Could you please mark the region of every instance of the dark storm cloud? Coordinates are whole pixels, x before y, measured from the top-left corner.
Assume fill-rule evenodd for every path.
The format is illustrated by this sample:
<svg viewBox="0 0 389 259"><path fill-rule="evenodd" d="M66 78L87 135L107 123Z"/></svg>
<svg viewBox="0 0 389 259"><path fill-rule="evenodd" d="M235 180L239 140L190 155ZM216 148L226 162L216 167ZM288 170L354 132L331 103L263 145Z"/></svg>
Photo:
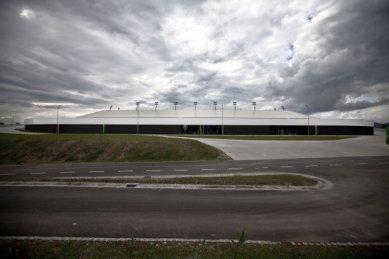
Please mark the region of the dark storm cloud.
<svg viewBox="0 0 389 259"><path fill-rule="evenodd" d="M181 108L192 106L194 100L205 108L211 107L213 101L230 105L234 100L243 108L251 105L251 101L257 101L258 108L271 108L282 104L291 110L306 112L306 105L310 106L310 112L352 111L374 107L387 107L389 103L389 60L387 48L389 44L389 5L388 1L302 1L278 1L273 3L257 1L130 1L120 0L110 1L84 0L54 1L50 0L22 1L0 1L0 101L3 116L17 107L29 107L34 103L68 103L81 107L99 109L113 105L132 108L135 100L142 100L145 107L152 106L157 99L162 107L171 107L171 102L178 101Z"/></svg>
<svg viewBox="0 0 389 259"><path fill-rule="evenodd" d="M319 46L322 52L322 57L302 60L297 74L287 77L287 87L279 84L268 89L269 96L285 95L292 99L289 104L300 110L304 110L304 104L308 104L314 112L319 112L335 110L346 111L371 107L388 103L389 87L389 57L388 51L389 41L389 34L385 33L389 30L389 1L353 1L353 5L340 0L338 12L325 18L318 27L316 32L321 38ZM380 99L375 102L367 102L346 103L346 96L351 93L355 96L376 96ZM380 88L374 87L379 83L387 86Z"/></svg>

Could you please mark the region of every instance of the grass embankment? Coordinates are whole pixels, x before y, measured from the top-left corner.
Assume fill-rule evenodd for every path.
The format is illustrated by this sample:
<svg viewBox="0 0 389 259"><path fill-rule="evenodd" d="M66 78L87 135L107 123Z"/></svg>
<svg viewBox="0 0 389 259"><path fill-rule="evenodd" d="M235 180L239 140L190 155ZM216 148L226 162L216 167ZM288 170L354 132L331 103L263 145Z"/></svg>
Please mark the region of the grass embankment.
<svg viewBox="0 0 389 259"><path fill-rule="evenodd" d="M116 183L140 183L163 184L187 184L210 185L269 185L292 186L312 186L318 183L315 179L297 175L279 174L277 175L265 175L243 176L238 175L230 176L218 176L184 177L160 178L88 178L61 178L57 179L53 178L45 179L40 179L44 181L56 181L73 183L76 182L93 182Z"/></svg>
<svg viewBox="0 0 389 259"><path fill-rule="evenodd" d="M203 138L224 139L247 140L275 140L298 141L319 141L338 140L352 138L355 136L329 136L313 135L309 136L293 135L294 136L288 135L277 135L271 136L255 135L249 136L251 135L179 135L180 137L199 138Z"/></svg>
<svg viewBox="0 0 389 259"><path fill-rule="evenodd" d="M74 258L167 258L201 258L205 259L224 258L320 258L334 259L339 258L387 258L389 252L387 248L339 247L301 246L277 245L257 245L242 243L232 243L228 244L212 243L196 243L158 242L151 243L131 241L127 242L108 242L74 241L0 241L0 258L65 258L69 259Z"/></svg>
<svg viewBox="0 0 389 259"><path fill-rule="evenodd" d="M13 134L0 134L0 164L42 163L83 162L113 162L136 161L176 161L229 159L220 150L193 140L150 136L124 135L62 134L29 135Z"/></svg>

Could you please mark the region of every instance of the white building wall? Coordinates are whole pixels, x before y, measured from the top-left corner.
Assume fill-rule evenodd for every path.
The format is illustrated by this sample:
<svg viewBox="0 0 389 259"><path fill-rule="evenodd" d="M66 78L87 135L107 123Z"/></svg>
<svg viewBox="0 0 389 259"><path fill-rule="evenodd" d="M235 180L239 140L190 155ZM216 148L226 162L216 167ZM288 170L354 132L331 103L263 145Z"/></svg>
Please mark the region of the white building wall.
<svg viewBox="0 0 389 259"><path fill-rule="evenodd" d="M186 117L178 117L174 118L170 117L139 117L138 119L133 117L129 118L101 118L80 117L76 118L59 118L59 124L90 124L135 125L138 123L141 125L222 125L222 123L225 125L301 125L307 125L308 121L307 117L303 118L235 118L229 117L225 118L217 117L194 117L190 118ZM363 120L352 120L330 119L322 119L310 117L309 125L328 126L362 126L373 127L373 121ZM38 119L29 119L25 120L25 125L40 124L57 124L56 118L42 119L36 118Z"/></svg>

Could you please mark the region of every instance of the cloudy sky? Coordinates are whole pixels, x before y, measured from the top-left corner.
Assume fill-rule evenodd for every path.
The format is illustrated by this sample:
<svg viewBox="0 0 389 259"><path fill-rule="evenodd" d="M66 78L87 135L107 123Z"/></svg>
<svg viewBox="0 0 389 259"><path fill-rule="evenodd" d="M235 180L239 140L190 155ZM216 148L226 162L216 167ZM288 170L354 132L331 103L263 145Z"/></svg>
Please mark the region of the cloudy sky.
<svg viewBox="0 0 389 259"><path fill-rule="evenodd" d="M64 104L68 107L60 112L65 116L76 116L103 109L113 105L114 109L135 109L135 101L142 101L141 108L152 109L155 101L159 101L161 109L171 109L174 101L179 101L179 108L191 108L195 100L201 109L210 109L214 100L232 110L232 101L238 102L238 109L252 109L251 102L256 101L258 109L274 109L283 105L286 109L326 117L374 119L379 122L389 122L389 1L381 0L324 1L320 0L270 1L266 0L238 1L149 1L36 0L32 1L0 0L0 117L49 117L55 114L54 110L38 108L36 104Z"/></svg>

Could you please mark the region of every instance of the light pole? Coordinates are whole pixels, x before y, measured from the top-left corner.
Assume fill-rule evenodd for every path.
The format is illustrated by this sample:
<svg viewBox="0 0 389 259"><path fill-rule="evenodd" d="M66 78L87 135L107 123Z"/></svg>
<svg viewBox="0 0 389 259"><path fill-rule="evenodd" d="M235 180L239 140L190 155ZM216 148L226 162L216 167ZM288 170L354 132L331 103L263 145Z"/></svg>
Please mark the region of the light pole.
<svg viewBox="0 0 389 259"><path fill-rule="evenodd" d="M214 108L216 111L217 102L218 101L215 101L213 102Z"/></svg>
<svg viewBox="0 0 389 259"><path fill-rule="evenodd" d="M157 110L157 105L158 107L159 102L156 101L155 104L155 110Z"/></svg>
<svg viewBox="0 0 389 259"><path fill-rule="evenodd" d="M140 102L136 102L136 106L137 118L137 134L139 134L139 110Z"/></svg>
<svg viewBox="0 0 389 259"><path fill-rule="evenodd" d="M234 107L235 112L236 111L236 107L237 103L235 100L233 103Z"/></svg>
<svg viewBox="0 0 389 259"><path fill-rule="evenodd" d="M256 102L254 101L253 100L252 104L254 108L254 111L256 111Z"/></svg>
<svg viewBox="0 0 389 259"><path fill-rule="evenodd" d="M65 108L65 106L61 105L36 105L36 107L42 108L51 109L55 108L56 110L56 134L59 134L59 109Z"/></svg>
<svg viewBox="0 0 389 259"><path fill-rule="evenodd" d="M309 110L309 106L307 105L305 105L307 109L308 118L307 116L308 120L306 121L308 122L308 126L307 130L308 134L308 139L310 135L310 126L309 115L310 117Z"/></svg>
<svg viewBox="0 0 389 259"><path fill-rule="evenodd" d="M56 106L57 111L56 122L57 122L56 129L56 133L59 134L59 109L62 107L59 105Z"/></svg>
<svg viewBox="0 0 389 259"><path fill-rule="evenodd" d="M178 102L176 100L174 103L175 109L175 111L178 104Z"/></svg>
<svg viewBox="0 0 389 259"><path fill-rule="evenodd" d="M222 135L224 135L224 109L223 104L221 105L222 109Z"/></svg>
<svg viewBox="0 0 389 259"><path fill-rule="evenodd" d="M196 101L192 104L194 104L195 110L196 111L197 110L197 106L198 102Z"/></svg>

